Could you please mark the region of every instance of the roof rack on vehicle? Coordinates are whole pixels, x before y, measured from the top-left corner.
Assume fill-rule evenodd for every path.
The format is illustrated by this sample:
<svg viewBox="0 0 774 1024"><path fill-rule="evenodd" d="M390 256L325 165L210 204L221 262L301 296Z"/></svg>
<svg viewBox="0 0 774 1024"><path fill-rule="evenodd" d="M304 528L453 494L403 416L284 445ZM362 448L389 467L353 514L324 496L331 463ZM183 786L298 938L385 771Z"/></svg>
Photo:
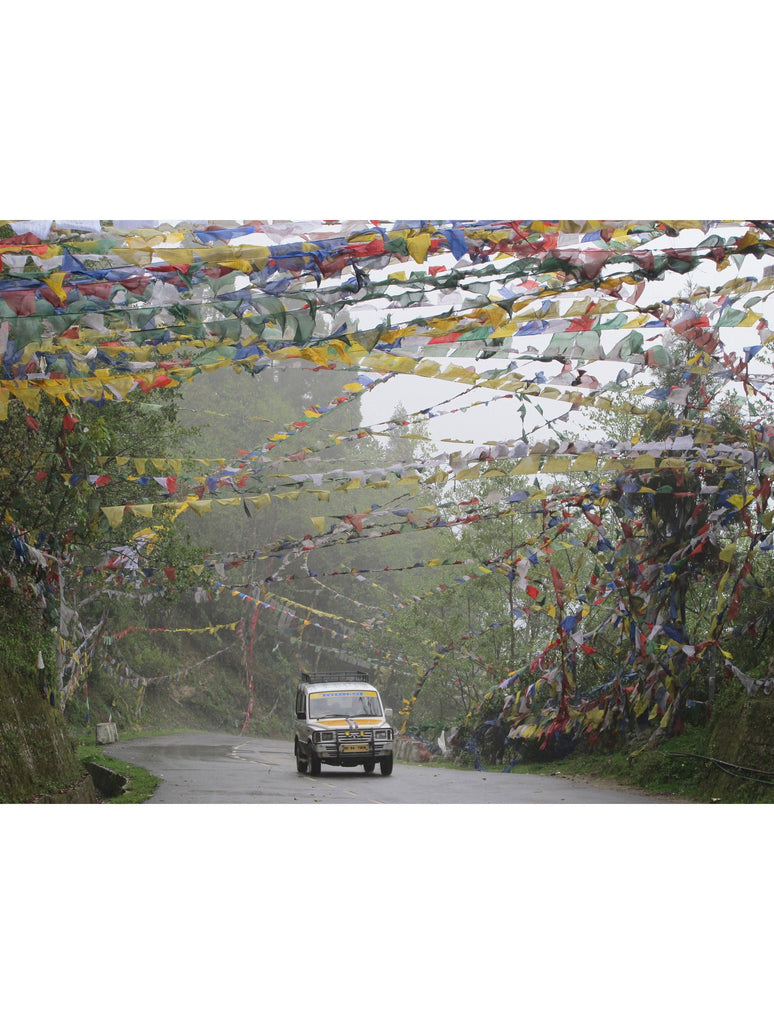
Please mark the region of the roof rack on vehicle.
<svg viewBox="0 0 774 1024"><path fill-rule="evenodd" d="M364 672L355 670L347 672L323 673L315 673L301 672L302 681L309 683L342 682L368 682L368 675Z"/></svg>

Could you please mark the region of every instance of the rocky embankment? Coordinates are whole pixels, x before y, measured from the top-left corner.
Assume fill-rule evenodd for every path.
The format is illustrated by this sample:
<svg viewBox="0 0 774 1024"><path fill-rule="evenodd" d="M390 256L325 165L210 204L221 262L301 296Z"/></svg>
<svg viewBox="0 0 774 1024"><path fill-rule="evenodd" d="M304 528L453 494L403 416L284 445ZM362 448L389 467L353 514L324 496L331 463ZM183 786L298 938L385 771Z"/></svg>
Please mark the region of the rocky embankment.
<svg viewBox="0 0 774 1024"><path fill-rule="evenodd" d="M0 665L0 802L85 803L97 802L96 792L91 777L75 755L62 714L43 694L36 680L26 673L7 673Z"/></svg>

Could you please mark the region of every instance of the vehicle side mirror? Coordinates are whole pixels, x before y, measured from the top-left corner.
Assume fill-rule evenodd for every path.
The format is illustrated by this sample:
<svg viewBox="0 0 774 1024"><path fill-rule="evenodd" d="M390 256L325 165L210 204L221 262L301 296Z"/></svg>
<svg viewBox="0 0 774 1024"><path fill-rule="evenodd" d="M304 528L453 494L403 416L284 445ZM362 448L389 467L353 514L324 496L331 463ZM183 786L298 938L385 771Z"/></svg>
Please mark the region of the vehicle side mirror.
<svg viewBox="0 0 774 1024"><path fill-rule="evenodd" d="M384 710L385 718L389 718L392 716L393 710L394 709L389 708L385 708Z"/></svg>
<svg viewBox="0 0 774 1024"><path fill-rule="evenodd" d="M306 719L306 717L305 712L301 711L297 711L299 712L296 712L296 718L299 719Z"/></svg>

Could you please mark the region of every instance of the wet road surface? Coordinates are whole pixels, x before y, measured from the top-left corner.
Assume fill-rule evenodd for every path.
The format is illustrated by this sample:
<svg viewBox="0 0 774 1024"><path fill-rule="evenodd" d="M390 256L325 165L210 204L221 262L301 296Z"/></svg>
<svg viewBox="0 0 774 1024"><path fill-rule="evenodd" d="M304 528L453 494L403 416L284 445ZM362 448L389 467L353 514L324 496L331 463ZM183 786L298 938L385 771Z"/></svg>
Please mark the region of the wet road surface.
<svg viewBox="0 0 774 1024"><path fill-rule="evenodd" d="M384 778L378 770L369 776L362 770L323 766L320 776L299 775L296 768L291 741L217 734L190 733L120 741L105 747L105 753L146 768L163 780L148 803L197 804L257 803L394 804L511 804L664 804L664 800L627 789L557 776L527 775L455 770L431 764L423 765L396 763L392 775Z"/></svg>

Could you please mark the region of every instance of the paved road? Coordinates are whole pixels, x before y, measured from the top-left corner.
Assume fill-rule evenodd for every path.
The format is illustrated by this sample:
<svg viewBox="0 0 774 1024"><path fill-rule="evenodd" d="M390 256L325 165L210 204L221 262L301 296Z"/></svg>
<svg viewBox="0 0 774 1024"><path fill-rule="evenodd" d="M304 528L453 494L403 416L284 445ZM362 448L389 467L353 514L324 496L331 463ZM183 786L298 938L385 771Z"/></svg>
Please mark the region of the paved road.
<svg viewBox="0 0 774 1024"><path fill-rule="evenodd" d="M318 777L297 774L291 742L216 734L176 734L122 741L104 748L106 753L145 767L163 780L149 802L181 804L196 803L247 803L356 804L373 803L396 804L488 804L507 803L530 804L559 804L660 803L664 801L629 790L560 777L465 771L426 765L396 763L392 776L366 775L362 769L324 767Z"/></svg>

